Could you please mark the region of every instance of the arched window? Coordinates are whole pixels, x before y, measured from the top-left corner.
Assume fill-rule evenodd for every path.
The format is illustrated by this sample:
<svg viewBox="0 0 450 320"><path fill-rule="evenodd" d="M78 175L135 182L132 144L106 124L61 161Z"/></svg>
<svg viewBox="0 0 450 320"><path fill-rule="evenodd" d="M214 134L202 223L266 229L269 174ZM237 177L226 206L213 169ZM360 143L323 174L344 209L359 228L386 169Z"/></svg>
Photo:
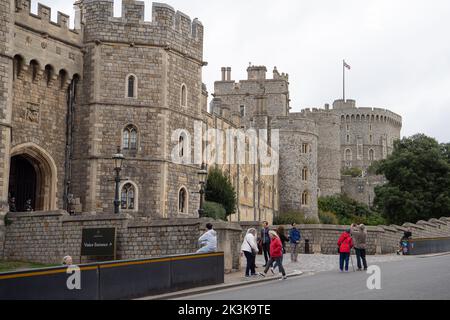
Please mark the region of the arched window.
<svg viewBox="0 0 450 320"><path fill-rule="evenodd" d="M304 206L308 206L309 204L309 195L308 191L304 191L302 194L302 205Z"/></svg>
<svg viewBox="0 0 450 320"><path fill-rule="evenodd" d="M51 84L52 79L54 74L54 70L52 66L51 65L47 65L45 68L45 72L47 84L47 86L50 86Z"/></svg>
<svg viewBox="0 0 450 320"><path fill-rule="evenodd" d="M21 55L16 55L15 57L14 55L13 66L13 79L16 80L19 76L23 67L24 61L23 57L19 56Z"/></svg>
<svg viewBox="0 0 450 320"><path fill-rule="evenodd" d="M352 161L352 154L351 149L346 149L345 152L345 161Z"/></svg>
<svg viewBox="0 0 450 320"><path fill-rule="evenodd" d="M302 181L308 181L308 172L309 172L307 167L304 167L302 170Z"/></svg>
<svg viewBox="0 0 450 320"><path fill-rule="evenodd" d="M188 197L187 190L183 187L179 190L178 201L178 207L179 213L187 214L188 208L187 203L188 205Z"/></svg>
<svg viewBox="0 0 450 320"><path fill-rule="evenodd" d="M138 145L137 138L137 129L136 127L132 125L128 125L123 131L122 145L122 149L125 150L137 150L137 143Z"/></svg>
<svg viewBox="0 0 450 320"><path fill-rule="evenodd" d="M32 74L32 79L34 82L37 78L37 77L39 70L39 64L36 60L32 60L30 63L31 70Z"/></svg>
<svg viewBox="0 0 450 320"><path fill-rule="evenodd" d="M187 105L187 88L185 84L184 83L181 87L181 100L180 102L182 107L186 107Z"/></svg>
<svg viewBox="0 0 450 320"><path fill-rule="evenodd" d="M63 69L61 69L59 73L60 87L60 89L64 89L68 78L68 76L67 72ZM34 81L34 78L33 79Z"/></svg>
<svg viewBox="0 0 450 320"><path fill-rule="evenodd" d="M374 151L375 150L371 149L369 151L369 159L370 161L374 161L375 157Z"/></svg>
<svg viewBox="0 0 450 320"><path fill-rule="evenodd" d="M121 208L124 210L135 210L136 191L134 186L130 183L127 183L122 187L121 192Z"/></svg>
<svg viewBox="0 0 450 320"><path fill-rule="evenodd" d="M184 155L184 136L182 135L180 135L179 140L179 156L181 159Z"/></svg>
<svg viewBox="0 0 450 320"><path fill-rule="evenodd" d="M129 98L136 98L137 96L137 80L136 76L131 74L132 75L128 75L126 81L127 90L126 90L128 99Z"/></svg>

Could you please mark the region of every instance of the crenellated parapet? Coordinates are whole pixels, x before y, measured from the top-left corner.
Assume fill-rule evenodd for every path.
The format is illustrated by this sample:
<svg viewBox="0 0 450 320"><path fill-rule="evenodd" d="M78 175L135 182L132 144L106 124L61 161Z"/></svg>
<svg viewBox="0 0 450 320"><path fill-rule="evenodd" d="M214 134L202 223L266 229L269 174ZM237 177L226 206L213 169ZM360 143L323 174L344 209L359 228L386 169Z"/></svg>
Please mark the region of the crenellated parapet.
<svg viewBox="0 0 450 320"><path fill-rule="evenodd" d="M381 123L387 123L393 126L398 127L402 127L402 117L399 115L389 110L381 108L359 107L352 109L333 109L333 112L339 115L341 119L341 122L357 122L361 121Z"/></svg>
<svg viewBox="0 0 450 320"><path fill-rule="evenodd" d="M31 13L31 0L16 0L15 11L15 16L14 18L16 26L31 30L41 34L46 37L53 38L62 41L81 46L82 42L82 36L80 32L74 29L70 29L70 18L68 15L58 11L57 16L57 21L55 22L51 21L51 8L38 2L38 10L37 14Z"/></svg>
<svg viewBox="0 0 450 320"><path fill-rule="evenodd" d="M123 0L122 5L122 17L113 17L113 0L83 0L76 4L80 9L80 24L84 25L84 34L86 43L93 42L99 42L126 43L132 45L147 45L160 47L177 52L182 55L196 60L201 63L203 58L203 35L204 31L202 23L197 18L192 20L189 16L179 11L166 4L160 3L153 3L152 10L152 21L144 21L145 4L141 1L129 0Z"/></svg>

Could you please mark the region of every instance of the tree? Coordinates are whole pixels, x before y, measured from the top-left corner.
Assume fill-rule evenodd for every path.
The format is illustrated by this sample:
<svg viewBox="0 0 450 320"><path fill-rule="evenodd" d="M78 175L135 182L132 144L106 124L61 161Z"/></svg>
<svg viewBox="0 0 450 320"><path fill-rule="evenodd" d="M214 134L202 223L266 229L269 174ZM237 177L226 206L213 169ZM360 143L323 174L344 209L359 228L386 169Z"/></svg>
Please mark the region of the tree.
<svg viewBox="0 0 450 320"><path fill-rule="evenodd" d="M418 134L395 142L393 153L386 159L381 161L377 167L377 174L384 174L387 179L388 183L375 189L376 197L373 205L382 213L390 223L401 224L408 221L415 221L423 219L436 218L447 215L450 210L450 148L448 144L440 144L434 139L422 134Z"/></svg>
<svg viewBox="0 0 450 320"><path fill-rule="evenodd" d="M232 214L236 212L236 206L237 202L235 190L230 181L228 177L223 174L221 170L216 167L212 167L209 171L206 183L205 192L206 201L215 202L222 205L224 207L227 216Z"/></svg>

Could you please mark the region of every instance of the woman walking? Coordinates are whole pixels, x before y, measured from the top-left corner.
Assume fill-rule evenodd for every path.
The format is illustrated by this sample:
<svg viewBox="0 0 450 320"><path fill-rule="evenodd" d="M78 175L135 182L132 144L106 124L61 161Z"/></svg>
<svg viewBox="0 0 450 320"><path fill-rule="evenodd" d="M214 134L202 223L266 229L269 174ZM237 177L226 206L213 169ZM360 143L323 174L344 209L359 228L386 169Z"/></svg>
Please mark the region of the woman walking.
<svg viewBox="0 0 450 320"><path fill-rule="evenodd" d="M251 276L256 276L255 266L255 262L256 256L258 252L258 248L256 240L256 236L257 232L255 228L250 228L247 232L241 247L241 254L245 255L246 259L246 269L245 276L248 280Z"/></svg>
<svg viewBox="0 0 450 320"><path fill-rule="evenodd" d="M348 268L350 255L350 251L353 246L353 243L352 238L350 232L352 231L349 229L342 233L337 243L339 249L340 259L340 271L343 272L344 270L344 262L345 264L345 272L348 272Z"/></svg>
<svg viewBox="0 0 450 320"><path fill-rule="evenodd" d="M279 269L282 274L282 276L281 280L283 280L287 279L287 277L284 269L282 263L282 258L283 254L282 249L282 244L280 238L277 233L276 231L272 230L268 232L271 239L270 248L270 258L265 268L264 273L260 273L260 275L265 277L267 273L273 262L275 262L275 268L277 265Z"/></svg>

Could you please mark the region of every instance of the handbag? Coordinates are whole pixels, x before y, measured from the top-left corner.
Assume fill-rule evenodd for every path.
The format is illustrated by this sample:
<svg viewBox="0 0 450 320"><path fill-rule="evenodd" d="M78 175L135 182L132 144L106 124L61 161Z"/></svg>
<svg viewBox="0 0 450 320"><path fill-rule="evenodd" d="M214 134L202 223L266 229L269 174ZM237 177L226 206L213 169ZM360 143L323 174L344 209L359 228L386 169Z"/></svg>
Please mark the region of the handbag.
<svg viewBox="0 0 450 320"><path fill-rule="evenodd" d="M246 240L249 245L251 249L251 252L253 256L256 256L258 252L255 252L257 251L253 249L253 248L248 241L248 239L246 239Z"/></svg>

